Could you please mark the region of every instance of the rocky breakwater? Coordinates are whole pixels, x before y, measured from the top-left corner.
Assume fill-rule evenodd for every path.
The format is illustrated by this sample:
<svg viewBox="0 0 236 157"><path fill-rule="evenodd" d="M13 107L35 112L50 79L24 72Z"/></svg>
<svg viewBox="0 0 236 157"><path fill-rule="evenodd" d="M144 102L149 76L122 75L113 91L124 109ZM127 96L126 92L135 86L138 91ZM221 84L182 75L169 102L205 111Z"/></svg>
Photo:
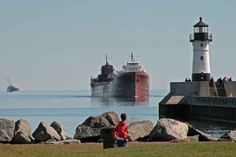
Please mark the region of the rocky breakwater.
<svg viewBox="0 0 236 157"><path fill-rule="evenodd" d="M52 122L50 126L46 123L42 122L41 121L37 128L32 134L31 130L31 126L27 120L20 119L15 122L13 120L3 119L4 118L0 119L0 143L22 144L24 144L43 143L58 144L65 144L76 143L80 143L80 141L75 139L71 139L68 134L65 130L60 124L56 122Z"/></svg>
<svg viewBox="0 0 236 157"><path fill-rule="evenodd" d="M11 142L17 144L25 144L34 143L35 141L34 137L32 136L31 127L28 121L21 119L17 121L16 120L15 125L14 136Z"/></svg>
<svg viewBox="0 0 236 157"><path fill-rule="evenodd" d="M93 116L89 117L81 124L79 124L77 128L75 133L74 138L77 139L81 140L81 142L100 142L102 141L101 136L101 129L107 127L115 127L119 122L119 117L117 113L113 112L107 112L97 116ZM150 133L153 128L153 126L152 122L148 121L139 121L141 122L137 122L131 123L128 127L128 131L130 135L129 137L129 141L141 141L149 136Z"/></svg>
<svg viewBox="0 0 236 157"><path fill-rule="evenodd" d="M174 119L163 118L159 120L156 125L151 132L149 137L151 141L166 141L177 140L181 140L187 138L188 129L188 125L179 121L174 120Z"/></svg>
<svg viewBox="0 0 236 157"><path fill-rule="evenodd" d="M227 132L222 136L221 135L221 140L226 141L231 141L236 142L236 130L231 130Z"/></svg>
<svg viewBox="0 0 236 157"><path fill-rule="evenodd" d="M54 121L53 121L50 126L46 123L42 122L41 121L37 129L34 131L33 136L35 138L35 142L38 143L55 144L71 144L80 143L80 141L79 140L70 138L67 132L66 131L58 122Z"/></svg>
<svg viewBox="0 0 236 157"><path fill-rule="evenodd" d="M46 122L41 122L33 133L33 135L31 131L31 127L27 120L20 119L15 122L11 120L5 119L0 119L0 143L25 144L35 143L46 144L70 144L89 142L100 142L104 139L101 139L101 129L108 127L115 127L119 122L119 117L117 113L113 112L107 112L97 116L91 116L86 119L83 123L77 126L76 131L74 135L74 139L69 137L68 133L66 131L58 122L54 121L49 126ZM176 120L168 118L159 119L154 127L153 123L147 120L145 121L134 122L129 124L128 127L129 136L128 141L142 141L149 142L156 141L160 142L163 141L178 142L217 141L221 141L225 140L232 141L236 141L236 131L230 131L224 135L220 138L216 138L199 130L195 128L189 124Z"/></svg>
<svg viewBox="0 0 236 157"><path fill-rule="evenodd" d="M133 122L128 125L128 129L129 135L128 140L132 142L133 141L143 141L148 142L157 141L161 142L162 141L174 141L176 142L181 141L188 142L195 141L193 142L202 141L216 141L220 139L211 136L211 135L204 133L197 129L192 127L190 124L186 123L176 120L168 118L163 118L158 120L156 125L154 127L152 122L147 120L145 121ZM119 122L119 117L117 113L113 112L107 112L97 116L92 116L87 118L83 123L78 125L75 133L74 138L81 140L82 143L91 142L102 142L101 135L101 129L109 127L115 127Z"/></svg>
<svg viewBox="0 0 236 157"><path fill-rule="evenodd" d="M218 141L219 139L214 137L199 130L191 126L190 124L186 123L176 120L168 118L160 118L162 119L158 120L156 125L151 132L149 136L149 140L152 141L186 141L184 142L190 141L188 142L195 141L193 142L202 141Z"/></svg>
<svg viewBox="0 0 236 157"><path fill-rule="evenodd" d="M142 121L131 123L128 127L128 131L129 135L128 140L131 141L147 141L148 137L149 139L149 134L150 134L153 128L154 127L152 122L148 120L144 120L146 121Z"/></svg>
<svg viewBox="0 0 236 157"><path fill-rule="evenodd" d="M14 121L6 119L1 118L0 121L0 143L10 143L12 140L14 135L15 123Z"/></svg>

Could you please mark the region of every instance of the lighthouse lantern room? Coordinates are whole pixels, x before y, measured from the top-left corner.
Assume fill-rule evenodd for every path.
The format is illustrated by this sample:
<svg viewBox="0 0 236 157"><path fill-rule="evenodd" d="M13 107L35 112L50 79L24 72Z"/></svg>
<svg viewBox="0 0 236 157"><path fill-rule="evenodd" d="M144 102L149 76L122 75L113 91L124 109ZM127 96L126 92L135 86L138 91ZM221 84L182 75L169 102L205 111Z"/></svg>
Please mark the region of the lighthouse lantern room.
<svg viewBox="0 0 236 157"><path fill-rule="evenodd" d="M212 35L210 34L208 34L208 24L207 24L203 22L201 16L199 22L194 25L194 34L191 34L190 37L190 42L192 42L193 48L193 57L192 76L192 81L209 81L211 76L210 73L210 68L209 49L209 45L212 40Z"/></svg>

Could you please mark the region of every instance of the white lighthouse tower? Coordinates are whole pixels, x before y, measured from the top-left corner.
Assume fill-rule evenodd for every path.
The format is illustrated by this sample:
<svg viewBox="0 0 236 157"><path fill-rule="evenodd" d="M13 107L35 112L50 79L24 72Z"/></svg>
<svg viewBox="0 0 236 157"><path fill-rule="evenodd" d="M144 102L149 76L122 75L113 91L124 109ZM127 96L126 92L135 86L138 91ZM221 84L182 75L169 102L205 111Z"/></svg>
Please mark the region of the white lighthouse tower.
<svg viewBox="0 0 236 157"><path fill-rule="evenodd" d="M207 24L203 22L201 17L200 16L200 21L194 25L194 33L190 35L190 42L192 42L193 48L193 57L192 76L192 81L209 81L211 76L210 73L210 68L209 49L209 45L212 40L212 35L210 34L208 34L208 24Z"/></svg>

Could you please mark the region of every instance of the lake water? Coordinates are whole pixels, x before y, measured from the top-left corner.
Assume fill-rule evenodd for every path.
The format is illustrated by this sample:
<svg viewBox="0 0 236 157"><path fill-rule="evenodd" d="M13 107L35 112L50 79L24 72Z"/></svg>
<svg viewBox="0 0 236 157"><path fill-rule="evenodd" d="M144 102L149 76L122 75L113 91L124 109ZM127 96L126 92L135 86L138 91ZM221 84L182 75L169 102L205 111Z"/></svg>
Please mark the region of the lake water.
<svg viewBox="0 0 236 157"><path fill-rule="evenodd" d="M53 121L59 122L68 132L71 137L73 137L77 126L90 116L96 116L109 111L113 111L119 114L125 112L128 116L127 122L130 123L137 121L144 120L150 120L155 125L159 117L158 104L168 92L168 90L164 90L160 91L154 90L156 91L151 91L150 97L148 102L142 103L137 103L124 101L112 100L106 101L102 101L97 98L92 98L89 91L43 91L21 92L5 93L7 92L0 92L0 118L4 118L12 120L25 119L30 123L32 128L32 132L37 128L38 124L42 121L46 122L49 124ZM227 130L232 128L229 126L224 126L212 123L213 122L193 121L192 120L191 124L201 130L208 133L218 137L224 134Z"/></svg>
<svg viewBox="0 0 236 157"><path fill-rule="evenodd" d="M89 91L34 91L30 92L14 92L12 93L0 92L0 117L13 120L26 119L31 125L33 131L37 128L38 124L42 121L46 122L49 124L53 121L59 122L69 133L73 137L76 127L80 124L87 118L90 116L96 116L109 111L113 111L119 114L123 112L127 113L128 117L127 123L142 120L149 120L156 124L158 117L158 104L161 99L166 95L167 91L152 91L150 97L149 102L141 103L136 103L121 101L113 100L105 101L100 101L100 99L91 99Z"/></svg>

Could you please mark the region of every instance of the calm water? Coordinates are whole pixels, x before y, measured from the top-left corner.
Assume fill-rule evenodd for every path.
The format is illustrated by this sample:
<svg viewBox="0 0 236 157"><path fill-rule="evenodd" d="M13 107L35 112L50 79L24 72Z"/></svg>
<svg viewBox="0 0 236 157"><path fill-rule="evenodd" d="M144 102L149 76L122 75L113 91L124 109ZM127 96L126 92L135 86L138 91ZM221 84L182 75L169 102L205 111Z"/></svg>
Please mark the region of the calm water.
<svg viewBox="0 0 236 157"><path fill-rule="evenodd" d="M90 116L96 116L109 111L113 111L119 114L124 112L128 114L128 124L135 121L146 120L151 120L155 126L159 116L158 113L158 104L162 98L166 95L168 91L151 91L151 95L149 101L144 103L136 103L123 101L111 100L104 102L97 98L90 98L90 91L48 91L18 92L12 93L0 92L0 117L10 119L12 120L25 119L29 121L32 127L32 132L36 129L38 125L41 121L47 122L49 124L53 121L57 121L67 130L71 137L74 135L76 127L80 124L87 118ZM224 126L212 123L212 122L194 121L190 123L197 128L203 131L211 134L218 137L222 135L229 129L231 129L230 126Z"/></svg>
<svg viewBox="0 0 236 157"><path fill-rule="evenodd" d="M70 136L74 135L76 127L84 121L87 117L99 115L105 112L113 111L119 114L125 111L128 115L128 123L141 120L149 120L156 124L158 117L158 102L166 95L167 91L152 91L150 97L149 102L141 103L135 103L122 101L110 100L105 102L98 99L91 99L89 91L35 91L31 92L18 92L12 93L0 92L0 117L10 119L12 120L25 119L29 121L32 127L32 132L37 128L38 124L42 121L49 123L49 124L53 121L57 121L69 132Z"/></svg>

